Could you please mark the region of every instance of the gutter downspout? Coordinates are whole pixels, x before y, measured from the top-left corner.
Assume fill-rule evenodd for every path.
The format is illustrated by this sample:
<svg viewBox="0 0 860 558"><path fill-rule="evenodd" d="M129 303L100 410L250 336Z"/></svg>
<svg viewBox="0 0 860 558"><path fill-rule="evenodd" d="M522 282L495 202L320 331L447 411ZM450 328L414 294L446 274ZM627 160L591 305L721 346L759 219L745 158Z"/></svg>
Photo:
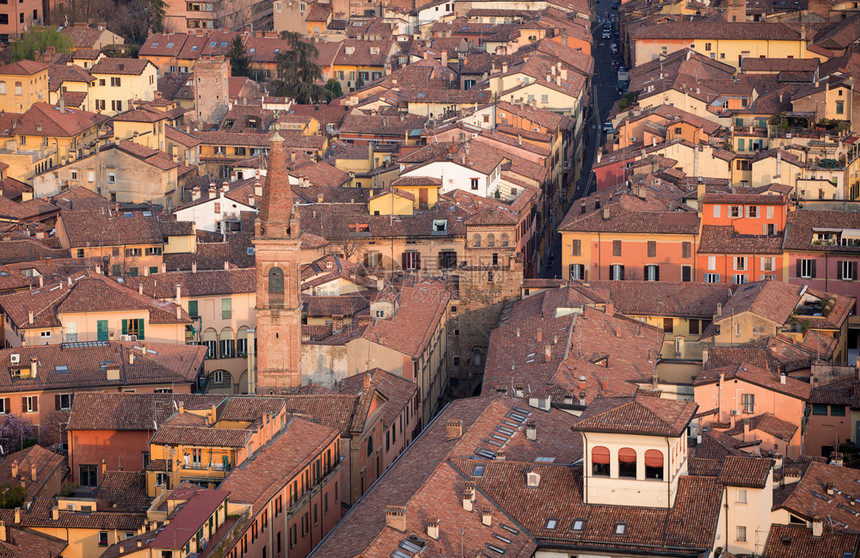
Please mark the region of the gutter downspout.
<svg viewBox="0 0 860 558"><path fill-rule="evenodd" d="M672 475L668 475L667 490L667 508L672 509L671 494L671 485L673 481L674 474L670 474ZM664 461L665 464L669 465L669 457L671 454L671 448L669 439L667 436L666 440L667 444L667 451L666 458ZM667 471L669 468L667 465Z"/></svg>
<svg viewBox="0 0 860 558"><path fill-rule="evenodd" d="M585 445L583 458L584 460L583 464L584 468L583 475L584 485L583 498L585 504L588 504L588 487L587 489L589 474L585 467L587 463L589 458L588 449L588 440L586 434L582 433L583 440Z"/></svg>

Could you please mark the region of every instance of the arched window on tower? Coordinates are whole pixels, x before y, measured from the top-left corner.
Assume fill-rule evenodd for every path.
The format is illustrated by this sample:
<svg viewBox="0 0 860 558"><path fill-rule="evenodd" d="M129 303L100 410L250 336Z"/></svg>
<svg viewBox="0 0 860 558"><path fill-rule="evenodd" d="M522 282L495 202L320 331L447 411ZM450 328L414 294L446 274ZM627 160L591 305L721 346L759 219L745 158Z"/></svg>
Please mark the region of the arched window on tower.
<svg viewBox="0 0 860 558"><path fill-rule="evenodd" d="M283 270L277 267L272 267L268 274L268 289L269 293L278 294L284 294L284 277Z"/></svg>

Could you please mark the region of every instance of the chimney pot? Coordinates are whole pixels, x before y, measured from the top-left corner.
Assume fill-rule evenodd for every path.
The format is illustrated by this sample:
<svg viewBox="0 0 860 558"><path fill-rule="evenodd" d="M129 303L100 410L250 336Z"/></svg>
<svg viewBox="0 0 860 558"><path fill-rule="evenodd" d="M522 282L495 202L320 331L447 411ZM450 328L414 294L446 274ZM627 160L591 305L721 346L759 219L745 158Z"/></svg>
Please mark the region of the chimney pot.
<svg viewBox="0 0 860 558"><path fill-rule="evenodd" d="M451 440L456 439L462 436L462 420L458 419L448 419L446 423L446 440L450 441Z"/></svg>
<svg viewBox="0 0 860 558"><path fill-rule="evenodd" d="M536 440L537 430L536 420L530 420L527 422L526 435L527 439L532 441Z"/></svg>
<svg viewBox="0 0 860 558"><path fill-rule="evenodd" d="M440 518L431 517L427 519L427 536L437 541L439 537L439 530Z"/></svg>
<svg viewBox="0 0 860 558"><path fill-rule="evenodd" d="M492 526L492 509L487 507L482 509L482 524L488 526Z"/></svg>
<svg viewBox="0 0 860 558"><path fill-rule="evenodd" d="M36 482L38 478L37 475L37 467L35 463L31 463L31 481Z"/></svg>
<svg viewBox="0 0 860 558"><path fill-rule="evenodd" d="M406 532L406 507L398 506L386 506L385 513L386 526L390 527L401 532Z"/></svg>

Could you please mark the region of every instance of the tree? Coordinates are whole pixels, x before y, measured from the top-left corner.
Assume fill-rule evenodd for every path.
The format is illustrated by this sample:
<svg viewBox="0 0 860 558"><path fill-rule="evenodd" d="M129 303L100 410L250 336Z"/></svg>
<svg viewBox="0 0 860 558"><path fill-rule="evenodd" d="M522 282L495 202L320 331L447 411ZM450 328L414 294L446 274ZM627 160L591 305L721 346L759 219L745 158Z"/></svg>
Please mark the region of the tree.
<svg viewBox="0 0 860 558"><path fill-rule="evenodd" d="M0 444L3 448L4 454L14 453L32 445L36 432L35 428L31 421L13 413L8 414L0 427Z"/></svg>
<svg viewBox="0 0 860 558"><path fill-rule="evenodd" d="M166 4L165 0L149 0L150 10L149 24L153 31L159 33L163 32L165 30L164 23Z"/></svg>
<svg viewBox="0 0 860 558"><path fill-rule="evenodd" d="M16 61L24 59L35 60L35 53L38 52L44 53L50 45L55 48L57 53L68 53L72 51L74 47L74 43L70 38L53 28L41 27L33 26L21 36L22 37L12 44L12 60Z"/></svg>
<svg viewBox="0 0 860 558"><path fill-rule="evenodd" d="M18 484L7 483L0 486L0 508L5 509L12 509L21 507L26 499L26 489Z"/></svg>
<svg viewBox="0 0 860 558"><path fill-rule="evenodd" d="M232 41L229 48L228 53L231 63L231 75L236 76L251 77L251 59L248 55L241 35L237 35Z"/></svg>
<svg viewBox="0 0 860 558"><path fill-rule="evenodd" d="M330 78L327 82L325 86L326 89L331 92L333 98L337 98L343 96L343 92L342 87L340 81L334 78Z"/></svg>
<svg viewBox="0 0 860 558"><path fill-rule="evenodd" d="M332 93L320 84L323 77L322 69L314 61L318 55L318 50L312 43L305 41L299 33L284 31L280 37L288 42L288 48L283 50L276 55L276 61L279 78L269 82L273 87L275 96L291 97L297 104L312 104L322 102L328 102L332 97Z"/></svg>

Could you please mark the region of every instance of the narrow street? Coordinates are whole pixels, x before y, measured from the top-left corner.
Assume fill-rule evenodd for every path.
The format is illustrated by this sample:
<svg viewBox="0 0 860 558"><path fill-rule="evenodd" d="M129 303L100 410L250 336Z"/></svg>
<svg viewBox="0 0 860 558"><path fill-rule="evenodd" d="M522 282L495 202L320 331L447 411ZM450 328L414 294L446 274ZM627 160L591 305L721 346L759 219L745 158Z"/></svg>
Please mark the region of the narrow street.
<svg viewBox="0 0 860 558"><path fill-rule="evenodd" d="M603 144L605 138L602 127L613 105L620 96L617 87L617 69L613 64L613 56L610 52L610 44L619 40L614 33L618 30L618 23L614 23L612 39L602 39L604 24L616 10L611 10L611 0L597 0L595 8L595 19L592 24L593 41L592 54L594 61L594 74L592 80L591 108L587 112L589 120L584 135L584 161L581 176L577 182L574 197L574 201L590 193L585 191L588 186L597 147ZM541 270L540 276L547 278L561 277L561 237L556 230L553 236L551 252L553 256L551 263Z"/></svg>

